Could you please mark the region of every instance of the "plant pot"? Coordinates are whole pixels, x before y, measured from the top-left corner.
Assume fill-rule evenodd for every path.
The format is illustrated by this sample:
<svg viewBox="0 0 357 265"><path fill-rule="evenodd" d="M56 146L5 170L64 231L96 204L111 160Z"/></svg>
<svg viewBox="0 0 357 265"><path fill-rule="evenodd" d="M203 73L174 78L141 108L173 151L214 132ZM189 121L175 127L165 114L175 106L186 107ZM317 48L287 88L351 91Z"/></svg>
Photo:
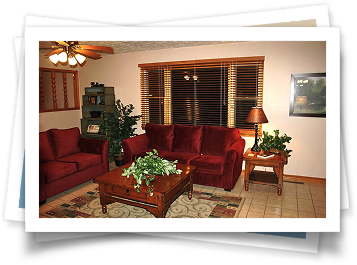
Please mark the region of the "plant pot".
<svg viewBox="0 0 357 265"><path fill-rule="evenodd" d="M116 166L119 167L123 165L124 165L124 155L121 155L115 154L113 155Z"/></svg>
<svg viewBox="0 0 357 265"><path fill-rule="evenodd" d="M276 154L280 154L280 151L278 149L274 148L270 148L269 152L270 151L272 153Z"/></svg>

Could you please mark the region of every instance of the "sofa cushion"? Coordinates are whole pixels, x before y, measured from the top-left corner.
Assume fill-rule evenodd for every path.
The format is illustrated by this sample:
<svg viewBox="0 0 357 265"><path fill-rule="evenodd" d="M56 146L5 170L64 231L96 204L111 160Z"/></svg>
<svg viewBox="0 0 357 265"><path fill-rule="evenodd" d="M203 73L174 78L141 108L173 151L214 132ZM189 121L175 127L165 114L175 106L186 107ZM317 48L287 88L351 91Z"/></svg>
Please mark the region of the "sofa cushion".
<svg viewBox="0 0 357 265"><path fill-rule="evenodd" d="M151 123L147 123L145 127L145 130L149 140L149 147L154 149L159 150L171 151L172 149L173 140L174 132L174 126L172 125L159 125Z"/></svg>
<svg viewBox="0 0 357 265"><path fill-rule="evenodd" d="M50 139L54 148L55 154L56 159L73 154L80 152L79 142L80 138L80 133L79 128L75 127L76 128L66 129L50 129L48 132L50 136Z"/></svg>
<svg viewBox="0 0 357 265"><path fill-rule="evenodd" d="M82 170L99 164L102 162L101 157L101 156L97 154L87 153L78 153L63 157L58 159L58 161L74 163L76 164L78 170Z"/></svg>
<svg viewBox="0 0 357 265"><path fill-rule="evenodd" d="M229 149L232 144L236 141L241 138L238 129L234 128L229 128L214 126L205 125L203 128L203 133L202 142L201 153L205 155L211 155L226 156Z"/></svg>
<svg viewBox="0 0 357 265"><path fill-rule="evenodd" d="M182 164L186 164L189 165L191 160L195 158L200 156L200 155L195 153L179 152L162 151L158 151L158 156L167 160L172 161L178 160L178 163ZM143 157L147 155L146 152L152 151L152 149L148 149L150 150L146 150L134 155L135 158L139 157Z"/></svg>
<svg viewBox="0 0 357 265"><path fill-rule="evenodd" d="M196 153L182 152L165 152L164 154L163 152L161 156L159 153L159 156L169 161L173 161L178 160L178 163L183 164L189 165L192 160L200 156L200 155Z"/></svg>
<svg viewBox="0 0 357 265"><path fill-rule="evenodd" d="M197 167L197 171L208 172L216 174L223 174L223 171L225 162L225 158L224 156L206 155L200 155L200 156L194 159L189 163Z"/></svg>
<svg viewBox="0 0 357 265"><path fill-rule="evenodd" d="M43 163L53 161L55 160L55 158L52 147L51 146L49 141L48 134L47 132L40 132L39 135L39 157L40 163Z"/></svg>
<svg viewBox="0 0 357 265"><path fill-rule="evenodd" d="M174 128L174 138L173 147L172 151L177 152L201 153L200 152L201 148L202 134L203 127L201 126L191 126L175 125Z"/></svg>
<svg viewBox="0 0 357 265"><path fill-rule="evenodd" d="M43 174L44 174L45 179L46 183L49 183L76 172L77 168L75 163L69 163L57 161L51 161L41 165Z"/></svg>

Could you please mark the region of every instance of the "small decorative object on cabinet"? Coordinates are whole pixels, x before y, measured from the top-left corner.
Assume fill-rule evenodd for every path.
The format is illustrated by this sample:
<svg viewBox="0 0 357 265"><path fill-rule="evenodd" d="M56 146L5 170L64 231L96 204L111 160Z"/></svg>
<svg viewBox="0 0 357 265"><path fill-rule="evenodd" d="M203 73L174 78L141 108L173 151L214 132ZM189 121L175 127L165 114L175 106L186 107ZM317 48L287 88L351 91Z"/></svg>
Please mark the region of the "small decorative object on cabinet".
<svg viewBox="0 0 357 265"><path fill-rule="evenodd" d="M108 137L103 129L104 127L104 112L113 112L114 110L115 102L114 87L90 87L85 87L85 95L82 96L82 103L83 101L82 112L81 127L82 137L91 138L104 139L108 140ZM99 128L99 130L88 132L88 126L91 125L96 127L94 128Z"/></svg>

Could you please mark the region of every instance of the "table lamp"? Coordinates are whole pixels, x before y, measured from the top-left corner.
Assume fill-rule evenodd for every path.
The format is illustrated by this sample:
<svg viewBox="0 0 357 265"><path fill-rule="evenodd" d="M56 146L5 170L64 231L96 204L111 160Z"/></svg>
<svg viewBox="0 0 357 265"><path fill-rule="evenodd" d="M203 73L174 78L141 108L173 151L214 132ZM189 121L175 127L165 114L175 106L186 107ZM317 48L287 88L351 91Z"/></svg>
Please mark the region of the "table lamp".
<svg viewBox="0 0 357 265"><path fill-rule="evenodd" d="M257 140L258 134L258 124L261 123L268 123L268 120L262 108L260 107L252 107L246 119L246 122L249 123L254 123L255 125L255 142L251 150L255 152L259 152L260 150L260 148L258 146L258 138Z"/></svg>

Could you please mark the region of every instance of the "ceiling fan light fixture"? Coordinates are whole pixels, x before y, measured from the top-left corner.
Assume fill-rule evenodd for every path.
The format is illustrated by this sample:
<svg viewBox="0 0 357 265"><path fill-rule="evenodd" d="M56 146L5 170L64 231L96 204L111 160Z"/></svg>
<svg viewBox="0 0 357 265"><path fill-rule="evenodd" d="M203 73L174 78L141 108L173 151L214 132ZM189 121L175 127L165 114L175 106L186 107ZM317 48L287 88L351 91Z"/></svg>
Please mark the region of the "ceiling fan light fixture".
<svg viewBox="0 0 357 265"><path fill-rule="evenodd" d="M49 59L50 59L52 63L57 64L59 60L58 58L58 54L54 54L50 56Z"/></svg>
<svg viewBox="0 0 357 265"><path fill-rule="evenodd" d="M79 64L82 64L86 59L86 57L80 54L77 54L76 52L75 57Z"/></svg>
<svg viewBox="0 0 357 265"><path fill-rule="evenodd" d="M68 63L72 66L76 65L77 63L76 59L71 55L69 55L68 59Z"/></svg>
<svg viewBox="0 0 357 265"><path fill-rule="evenodd" d="M58 56L58 59L59 61L64 63L65 62L67 61L67 53L65 51L61 52Z"/></svg>

